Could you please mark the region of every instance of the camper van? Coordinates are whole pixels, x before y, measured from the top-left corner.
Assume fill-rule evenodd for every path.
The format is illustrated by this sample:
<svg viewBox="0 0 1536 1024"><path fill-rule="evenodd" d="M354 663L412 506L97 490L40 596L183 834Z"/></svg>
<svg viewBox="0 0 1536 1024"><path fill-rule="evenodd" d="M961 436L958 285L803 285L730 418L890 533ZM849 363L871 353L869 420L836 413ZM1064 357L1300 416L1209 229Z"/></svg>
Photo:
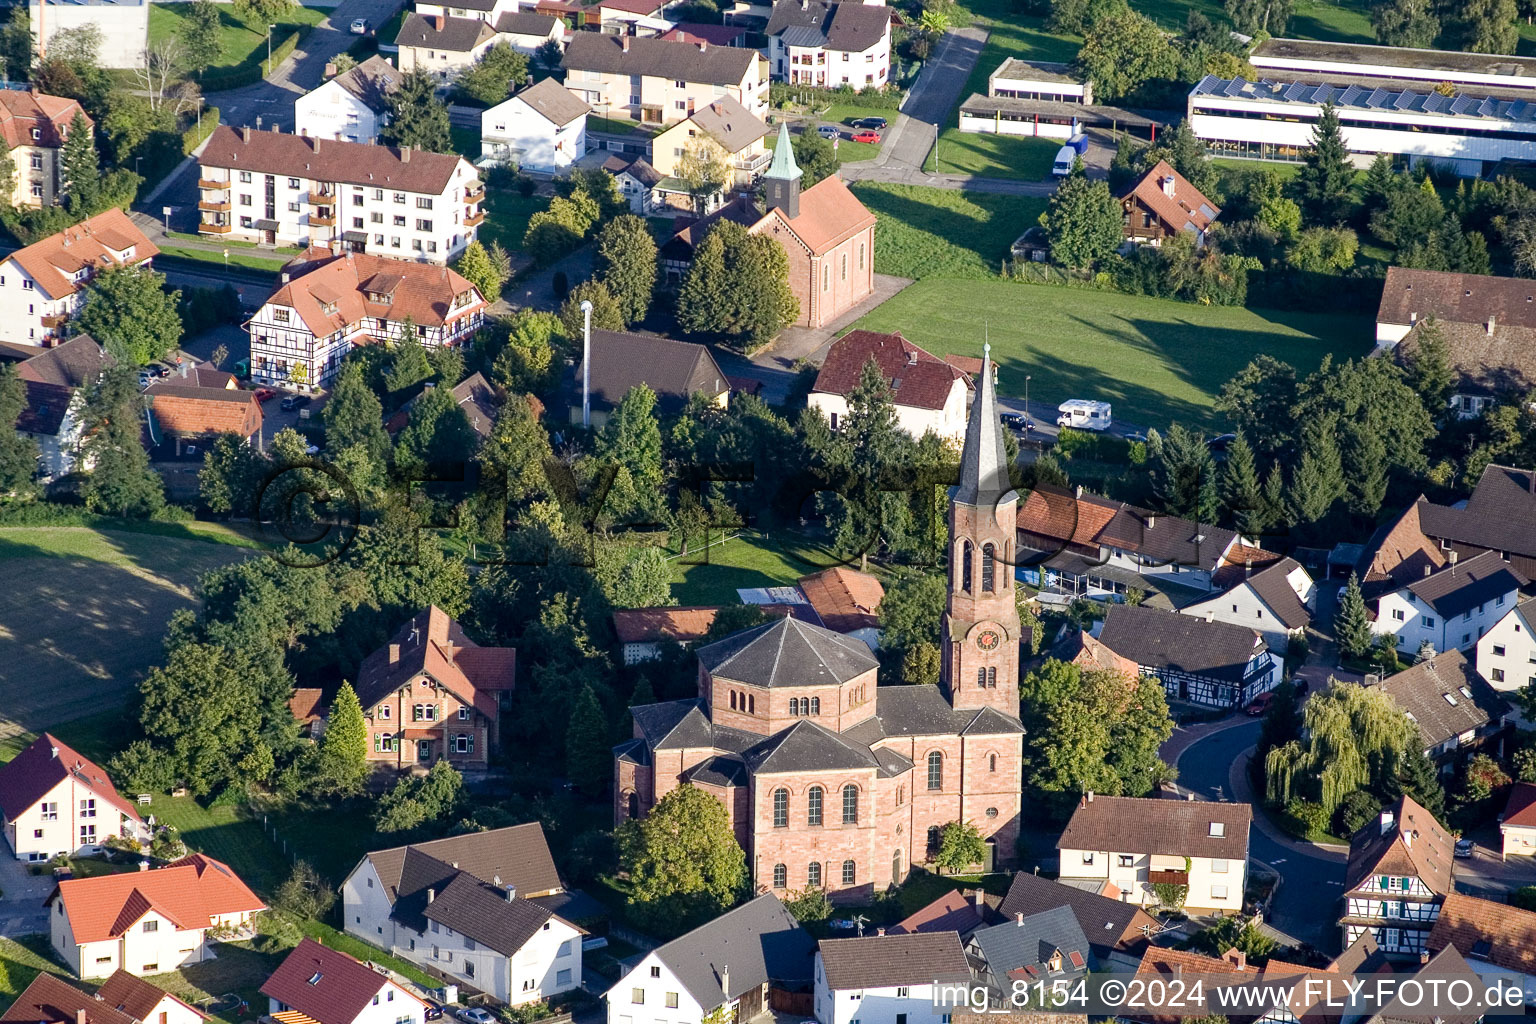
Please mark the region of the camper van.
<svg viewBox="0 0 1536 1024"><path fill-rule="evenodd" d="M1055 158L1052 171L1053 175L1057 177L1065 177L1070 175L1073 165L1079 154L1077 149L1070 144L1062 146Z"/></svg>
<svg viewBox="0 0 1536 1024"><path fill-rule="evenodd" d="M1062 403L1058 408L1057 426L1094 431L1103 431L1109 429L1112 423L1111 403L1089 400L1073 399Z"/></svg>

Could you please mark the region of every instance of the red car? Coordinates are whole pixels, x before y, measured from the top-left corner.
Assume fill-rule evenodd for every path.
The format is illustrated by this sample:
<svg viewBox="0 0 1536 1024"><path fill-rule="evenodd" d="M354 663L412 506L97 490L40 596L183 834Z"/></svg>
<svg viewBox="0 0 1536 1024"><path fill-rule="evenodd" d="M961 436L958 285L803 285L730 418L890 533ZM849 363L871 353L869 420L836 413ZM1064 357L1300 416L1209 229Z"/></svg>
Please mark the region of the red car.
<svg viewBox="0 0 1536 1024"><path fill-rule="evenodd" d="M258 401L262 403L269 401L277 396L276 390L271 388L263 387L255 390L254 394Z"/></svg>
<svg viewBox="0 0 1536 1024"><path fill-rule="evenodd" d="M879 143L881 138L878 132L871 130L862 130L852 135L852 141L856 143Z"/></svg>

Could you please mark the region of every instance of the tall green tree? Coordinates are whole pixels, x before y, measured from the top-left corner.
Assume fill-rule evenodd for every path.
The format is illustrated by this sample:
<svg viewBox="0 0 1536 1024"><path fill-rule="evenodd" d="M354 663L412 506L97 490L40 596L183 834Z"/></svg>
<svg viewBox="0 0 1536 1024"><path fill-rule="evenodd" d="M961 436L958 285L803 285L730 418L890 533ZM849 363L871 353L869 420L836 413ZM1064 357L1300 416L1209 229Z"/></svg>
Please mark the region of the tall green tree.
<svg viewBox="0 0 1536 1024"><path fill-rule="evenodd" d="M1341 223L1349 217L1353 203L1353 183L1355 173L1342 137L1338 115L1332 104L1325 104L1313 131L1311 145L1295 179L1297 198L1309 223L1323 226Z"/></svg>
<svg viewBox="0 0 1536 1024"><path fill-rule="evenodd" d="M1307 524L1320 522L1346 493L1346 483L1338 441L1338 416L1327 414L1309 419L1303 428L1301 457L1291 480L1291 503L1297 522Z"/></svg>
<svg viewBox="0 0 1536 1024"><path fill-rule="evenodd" d="M221 515L254 516L258 490L271 464L244 439L233 433L221 433L205 453L202 467L198 475L199 497L209 511Z"/></svg>
<svg viewBox="0 0 1536 1024"><path fill-rule="evenodd" d="M676 314L680 325L689 333L718 335L740 347L763 343L775 337L782 328L800 318L799 304L790 288L788 257L781 243L769 236L749 233L742 225L723 219L714 225L696 250L676 299Z"/></svg>
<svg viewBox="0 0 1536 1024"><path fill-rule="evenodd" d="M78 219L98 212L101 176L91 127L82 114L77 113L71 122L60 155L65 208Z"/></svg>
<svg viewBox="0 0 1536 1024"><path fill-rule="evenodd" d="M182 335L182 322L177 310L180 291L166 291L164 274L138 267L120 265L105 268L90 281L76 323L79 332L91 335L119 362L132 366L142 366L163 357L178 345Z"/></svg>
<svg viewBox="0 0 1536 1024"><path fill-rule="evenodd" d="M983 862L986 855L986 843L976 826L969 822L953 821L942 827L939 847L933 858L935 866L952 873L959 873Z"/></svg>
<svg viewBox="0 0 1536 1024"><path fill-rule="evenodd" d="M122 365L107 369L91 386L86 398L84 422L86 440L82 449L82 464L92 467L83 489L87 509L106 514L146 519L165 508L164 490L160 477L150 468L149 457L140 440L144 409L133 370Z"/></svg>
<svg viewBox="0 0 1536 1024"><path fill-rule="evenodd" d="M320 766L325 786L332 792L350 794L361 790L368 771L367 752L368 734L362 707L350 682L344 681L333 700L320 746Z"/></svg>
<svg viewBox="0 0 1536 1024"><path fill-rule="evenodd" d="M291 14L296 4L293 0L234 0L234 11L236 16L251 26L253 31L264 32L267 25L281 21Z"/></svg>
<svg viewBox="0 0 1536 1024"><path fill-rule="evenodd" d="M441 153L451 153L450 124L446 105L438 101L435 94L436 78L428 72L417 69L401 77L399 88L388 98L391 119L381 132L381 138L388 144Z"/></svg>
<svg viewBox="0 0 1536 1024"><path fill-rule="evenodd" d="M388 391L393 395L397 395L428 379L432 371L423 347L416 339L416 332L408 317L400 336L390 344L390 367L384 378Z"/></svg>
<svg viewBox="0 0 1536 1024"><path fill-rule="evenodd" d="M349 360L344 362L333 384L331 395L320 414L326 431L326 441L331 449L338 452L355 446L360 447L374 465L380 467L386 463L390 448L389 439L382 426L383 410L377 394L369 387L361 361ZM421 347L412 343L406 343L419 352Z"/></svg>
<svg viewBox="0 0 1536 1024"><path fill-rule="evenodd" d="M454 83L456 89L462 96L487 107L496 105L506 99L514 89L528 80L528 58L505 42L498 42L484 52L471 65L460 72Z"/></svg>
<svg viewBox="0 0 1536 1024"><path fill-rule="evenodd" d="M380 833L420 832L434 825L456 820L464 800L462 775L446 760L436 761L425 776L404 776L374 804L374 828Z"/></svg>
<svg viewBox="0 0 1536 1024"><path fill-rule="evenodd" d="M1265 32L1272 36L1283 36L1294 7L1294 0L1224 0L1224 9L1239 32L1249 35Z"/></svg>
<svg viewBox="0 0 1536 1024"><path fill-rule="evenodd" d="M1330 816L1348 794L1364 788L1381 789L1411 745L1420 743L1418 729L1387 692L1379 688L1335 681L1328 690L1311 696L1304 710L1304 739L1271 749L1266 761L1267 796L1273 804L1283 804L1298 796L1319 801Z"/></svg>
<svg viewBox="0 0 1536 1024"><path fill-rule="evenodd" d="M1175 78L1178 73L1178 57L1166 33L1150 19L1123 6L1097 19L1088 27L1076 61L1077 70L1094 84L1095 95L1107 102L1121 99L1149 80Z"/></svg>
<svg viewBox="0 0 1536 1024"><path fill-rule="evenodd" d="M186 7L185 25L181 34L182 56L191 71L202 72L217 61L222 51L220 36L221 23L218 5L212 0L195 0Z"/></svg>
<svg viewBox="0 0 1536 1024"><path fill-rule="evenodd" d="M432 387L423 392L412 405L408 423L396 439L395 458L402 465L425 467L449 467L469 462L478 445L478 438L449 387Z"/></svg>
<svg viewBox="0 0 1536 1024"><path fill-rule="evenodd" d="M1384 45L1417 48L1430 48L1440 33L1441 26L1431 0L1378 0L1370 8L1370 17L1377 40Z"/></svg>
<svg viewBox="0 0 1536 1024"><path fill-rule="evenodd" d="M714 917L735 903L747 880L745 856L735 838L723 805L715 797L687 783L668 792L643 819L627 821L615 831L620 863L630 878L629 912L636 923L654 933L677 934Z"/></svg>
<svg viewBox="0 0 1536 1024"><path fill-rule="evenodd" d="M601 796L605 792L612 773L613 760L607 722L592 687L588 685L583 687L573 707L566 735L566 773L569 780L582 793L591 797Z"/></svg>
<svg viewBox="0 0 1536 1024"><path fill-rule="evenodd" d="M1246 365L1242 371L1224 384L1215 407L1225 414L1235 430L1243 434L1253 447L1258 462L1270 462L1288 450L1294 437L1295 424L1291 411L1298 398L1298 380L1294 367L1268 355L1261 355Z"/></svg>
<svg viewBox="0 0 1536 1024"><path fill-rule="evenodd" d="M1448 15L1442 19L1447 32L1456 42L1458 48L1469 52L1499 54L1514 53L1518 42L1517 18L1518 10L1515 0L1465 0L1448 7Z"/></svg>
<svg viewBox="0 0 1536 1024"><path fill-rule="evenodd" d="M910 571L897 575L888 582L879 610L882 648L906 650L925 642L930 643L939 635L947 594L945 578L938 573Z"/></svg>
<svg viewBox="0 0 1536 1024"><path fill-rule="evenodd" d="M13 364L0 365L0 497L20 494L31 490L33 476L37 468L38 448L33 440L17 432L16 425L26 406L26 393Z"/></svg>
<svg viewBox="0 0 1536 1024"><path fill-rule="evenodd" d="M1431 315L1416 327L1414 333L1415 343L1405 358L1406 381L1423 401L1426 413L1434 420L1444 415L1451 396L1455 380L1455 371L1451 364L1449 347L1438 319Z"/></svg>
<svg viewBox="0 0 1536 1024"><path fill-rule="evenodd" d="M1426 753L1427 746L1416 730L1415 740L1406 746L1397 762L1395 770L1386 784L1387 796L1395 799L1399 795L1406 795L1417 802L1437 818L1443 820L1445 813L1445 794L1439 769Z"/></svg>
<svg viewBox="0 0 1536 1024"><path fill-rule="evenodd" d="M595 270L597 279L603 283L617 302L626 322L632 325L644 320L649 310L656 282L658 261L657 247L645 219L626 213L604 225L598 233Z"/></svg>
<svg viewBox="0 0 1536 1024"><path fill-rule="evenodd" d="M1123 213L1106 182L1087 179L1078 160L1072 173L1055 191L1040 218L1051 244L1051 261L1059 265L1079 269L1092 267L1113 254L1123 242Z"/></svg>
<svg viewBox="0 0 1536 1024"><path fill-rule="evenodd" d="M1153 471L1154 489L1164 510L1176 516L1213 524L1220 514L1220 492L1213 456L1202 434L1174 423L1163 437L1156 456Z"/></svg>
<svg viewBox="0 0 1536 1024"><path fill-rule="evenodd" d="M796 164L802 170L801 187L806 189L837 172L840 165L837 154L831 142L816 132L806 131L792 137L792 145Z"/></svg>
<svg viewBox="0 0 1536 1024"><path fill-rule="evenodd" d="M1362 594L1357 576L1352 572L1340 598L1334 621L1334 632L1341 651L1346 657L1361 658L1369 651L1374 639L1370 618Z"/></svg>
<svg viewBox="0 0 1536 1024"><path fill-rule="evenodd" d="M477 239L469 243L454 265L454 269L474 286L488 302L495 302L500 296L506 277L481 242Z"/></svg>
<svg viewBox="0 0 1536 1024"><path fill-rule="evenodd" d="M656 411L656 393L643 383L629 389L595 439L594 453L598 459L608 461L628 471L638 489L643 492L658 492L663 486L662 438Z"/></svg>
<svg viewBox="0 0 1536 1024"><path fill-rule="evenodd" d="M141 702L140 723L148 739L168 752L177 777L195 794L205 795L241 777L241 762L266 748L260 733L260 717L249 712L256 698L249 680L234 668L228 650L218 645L191 642L171 644L169 639L165 665L150 670L140 687Z"/></svg>
<svg viewBox="0 0 1536 1024"><path fill-rule="evenodd" d="M582 302L591 302L591 328L595 330L622 331L626 326L624 309L605 283L596 278L581 283L571 290L561 307L559 315L563 331L566 336L576 339L582 339L587 316L581 309Z"/></svg>
<svg viewBox="0 0 1536 1024"><path fill-rule="evenodd" d="M1227 448L1227 457L1220 474L1220 495L1222 503L1235 526L1244 537L1254 538L1261 536L1272 524L1268 514L1253 452L1244 435L1240 433Z"/></svg>

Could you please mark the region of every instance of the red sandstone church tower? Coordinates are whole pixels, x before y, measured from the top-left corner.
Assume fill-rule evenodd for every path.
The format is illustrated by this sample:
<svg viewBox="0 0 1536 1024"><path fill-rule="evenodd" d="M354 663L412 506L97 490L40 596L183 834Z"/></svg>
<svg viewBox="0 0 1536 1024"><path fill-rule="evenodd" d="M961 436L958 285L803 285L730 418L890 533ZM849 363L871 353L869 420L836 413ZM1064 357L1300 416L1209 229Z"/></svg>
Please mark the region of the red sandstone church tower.
<svg viewBox="0 0 1536 1024"><path fill-rule="evenodd" d="M990 707L1010 717L1018 716L1018 681L1020 622L1016 606L1014 571L1017 495L1010 483L1005 444L997 408L990 347L986 345L978 391L970 413L961 462L959 485L952 492L949 509L949 588L943 627L942 681L955 709Z"/></svg>

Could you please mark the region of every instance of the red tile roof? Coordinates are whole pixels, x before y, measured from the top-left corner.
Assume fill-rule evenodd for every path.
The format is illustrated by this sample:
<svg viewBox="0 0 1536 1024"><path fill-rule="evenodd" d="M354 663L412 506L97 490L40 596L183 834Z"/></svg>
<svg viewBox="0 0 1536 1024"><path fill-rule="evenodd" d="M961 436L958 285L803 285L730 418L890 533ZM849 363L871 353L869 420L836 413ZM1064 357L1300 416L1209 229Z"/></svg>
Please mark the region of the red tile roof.
<svg viewBox="0 0 1536 1024"><path fill-rule="evenodd" d="M957 890L951 890L887 930L889 934L903 934L920 932L953 931L963 934L973 931L998 916L995 910L996 898L989 904L986 896L980 889L970 893ZM976 894L981 894L981 901L977 901Z"/></svg>
<svg viewBox="0 0 1536 1024"><path fill-rule="evenodd" d="M792 219L786 217L781 209L773 209L753 230L761 230L772 221L781 224L800 241L812 255L823 255L838 244L875 223L875 217L847 187L837 175L833 174L801 193L799 200L799 215Z"/></svg>
<svg viewBox="0 0 1536 1024"><path fill-rule="evenodd" d="M260 988L262 994L279 1001L320 1024L351 1024L370 1005L375 994L390 983L390 979L351 957L306 937L289 954ZM402 989L403 997L414 1001L415 997ZM401 1012L409 1012L411 1008L402 1007Z"/></svg>
<svg viewBox="0 0 1536 1024"><path fill-rule="evenodd" d="M71 295L83 288L90 275L75 281L74 276L82 270L127 264L139 264L159 254L159 250L128 217L121 209L113 208L12 253L6 260L16 262L50 300ZM131 248L134 255L127 257L122 256Z"/></svg>
<svg viewBox="0 0 1536 1024"><path fill-rule="evenodd" d="M141 820L133 804L120 796L105 771L48 733L44 733L7 764L0 768L0 810L7 819L14 820L40 800L52 789L72 775L78 782L134 820Z"/></svg>
<svg viewBox="0 0 1536 1024"><path fill-rule="evenodd" d="M398 321L409 315L418 326L437 327L462 318L485 307L484 299L469 281L450 268L359 253L337 256L324 249L311 249L288 265L293 278L270 296L264 304L293 307L313 335L323 337L372 317ZM468 293L468 300L455 307L456 298ZM376 296L388 296L388 302L376 301Z"/></svg>
<svg viewBox="0 0 1536 1024"><path fill-rule="evenodd" d="M437 196L446 191L456 172L469 165L461 156L302 136L221 126L215 130L199 158L202 167L251 171L268 174L300 177L307 180L353 184L365 187L388 188ZM463 180L467 183L478 180L472 173Z"/></svg>
<svg viewBox="0 0 1536 1024"><path fill-rule="evenodd" d="M1379 819L1374 819L1352 836L1346 868L1345 889L1346 893L1374 875L1417 876L1435 895L1452 892L1454 839L1432 814L1407 796L1403 796L1387 808L1393 815L1391 824L1383 828ZM1412 836L1405 842L1404 832Z"/></svg>
<svg viewBox="0 0 1536 1024"><path fill-rule="evenodd" d="M85 1024L138 1024L135 1018L65 982L53 974L44 972L37 975L33 980L0 1017L0 1021L23 1024L76 1024L83 1012Z"/></svg>
<svg viewBox="0 0 1536 1024"><path fill-rule="evenodd" d="M166 999L171 999L199 1017L207 1019L206 1015L178 997L119 967L97 991L97 999L140 1021L150 1022L152 1012Z"/></svg>
<svg viewBox="0 0 1536 1024"><path fill-rule="evenodd" d="M305 724L320 720L323 716L323 690L316 688L295 688L288 702L291 713L297 722Z"/></svg>
<svg viewBox="0 0 1536 1024"><path fill-rule="evenodd" d="M855 330L834 341L818 374L813 391L848 396L857 385L864 366L869 359L874 358L893 393L894 401L900 405L933 410L942 409L950 394L954 381L961 380L970 386L970 379L966 374L904 338L899 332L887 334L864 330Z"/></svg>
<svg viewBox="0 0 1536 1024"><path fill-rule="evenodd" d="M1191 228L1203 232L1219 217L1221 210L1165 161L1161 160L1124 194L1126 198L1134 197L1155 214L1173 231ZM1164 188L1164 180L1173 178L1173 195L1168 195Z"/></svg>
<svg viewBox="0 0 1536 1024"><path fill-rule="evenodd" d="M8 148L27 147L57 148L62 146L69 127L75 116L82 116L88 126L94 126L94 122L74 99L38 93L7 89L0 91L0 133ZM40 133L41 138L33 139L34 128Z"/></svg>
<svg viewBox="0 0 1536 1024"><path fill-rule="evenodd" d="M213 917L251 913L265 909L265 905L226 864L196 853L157 870L124 873L61 881L45 903L51 906L55 900L61 900L76 944L116 939L152 909L170 920L184 931L209 928Z"/></svg>
<svg viewBox="0 0 1536 1024"><path fill-rule="evenodd" d="M1427 941L1430 949L1436 953L1451 945L1464 956L1526 975L1536 975L1536 913L1504 904L1452 892L1446 894L1439 915Z"/></svg>
<svg viewBox="0 0 1536 1024"><path fill-rule="evenodd" d="M515 689L515 650L511 648L488 648L475 645L452 618L436 606L429 606L402 626L386 645L366 656L359 671L356 690L364 710L369 709L409 681L425 673L460 699L493 719L498 708L497 691Z"/></svg>
<svg viewBox="0 0 1536 1024"><path fill-rule="evenodd" d="M1531 828L1536 828L1536 784L1521 781L1512 787L1500 824Z"/></svg>
<svg viewBox="0 0 1536 1024"><path fill-rule="evenodd" d="M837 632L848 633L861 629L879 627L878 610L884 595L883 587L876 577L844 566L838 566L800 578L799 586L824 626Z"/></svg>
<svg viewBox="0 0 1536 1024"><path fill-rule="evenodd" d="M263 420L262 408L254 392L184 384L178 376L153 382L144 393L150 404L150 410L159 428L167 434L184 438L230 433L248 439L261 428Z"/></svg>
<svg viewBox="0 0 1536 1024"><path fill-rule="evenodd" d="M646 643L665 639L686 643L694 641L704 636L712 625L719 606L678 607L674 606L615 610L611 615L616 635L620 643Z"/></svg>

